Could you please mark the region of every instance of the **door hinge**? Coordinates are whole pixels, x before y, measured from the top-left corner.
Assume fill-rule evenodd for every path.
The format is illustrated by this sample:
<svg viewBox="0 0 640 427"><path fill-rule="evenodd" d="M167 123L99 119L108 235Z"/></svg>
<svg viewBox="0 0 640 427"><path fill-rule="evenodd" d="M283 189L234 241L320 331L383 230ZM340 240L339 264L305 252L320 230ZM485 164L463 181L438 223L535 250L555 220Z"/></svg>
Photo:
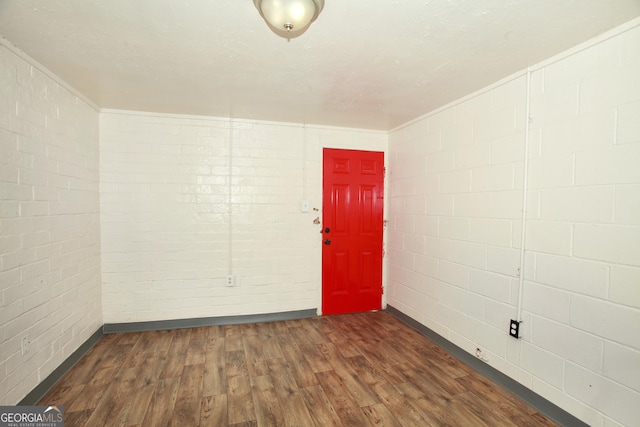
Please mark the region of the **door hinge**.
<svg viewBox="0 0 640 427"><path fill-rule="evenodd" d="M383 177L386 177L386 167L383 167Z"/></svg>

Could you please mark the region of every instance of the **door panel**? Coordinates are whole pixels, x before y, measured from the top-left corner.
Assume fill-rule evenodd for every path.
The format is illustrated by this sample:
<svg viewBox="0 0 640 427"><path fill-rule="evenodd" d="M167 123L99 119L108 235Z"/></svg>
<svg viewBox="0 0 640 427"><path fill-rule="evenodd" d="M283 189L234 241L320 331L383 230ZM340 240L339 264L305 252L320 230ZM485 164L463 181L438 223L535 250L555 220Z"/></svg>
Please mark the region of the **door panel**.
<svg viewBox="0 0 640 427"><path fill-rule="evenodd" d="M348 234L349 216L349 207L350 203L349 198L349 189L347 185L334 185L332 188L332 196L331 198L333 202L332 215L334 220L330 229L332 234L331 237L337 234Z"/></svg>
<svg viewBox="0 0 640 427"><path fill-rule="evenodd" d="M382 286L382 254L384 154L380 152L350 150L324 149L323 156L323 250L322 308L323 314L333 314L376 310L381 308Z"/></svg>
<svg viewBox="0 0 640 427"><path fill-rule="evenodd" d="M361 235L372 235L376 232L375 225L375 187L371 186L363 186L360 190L360 195L359 199L361 204L361 210L362 214L360 218L360 231Z"/></svg>

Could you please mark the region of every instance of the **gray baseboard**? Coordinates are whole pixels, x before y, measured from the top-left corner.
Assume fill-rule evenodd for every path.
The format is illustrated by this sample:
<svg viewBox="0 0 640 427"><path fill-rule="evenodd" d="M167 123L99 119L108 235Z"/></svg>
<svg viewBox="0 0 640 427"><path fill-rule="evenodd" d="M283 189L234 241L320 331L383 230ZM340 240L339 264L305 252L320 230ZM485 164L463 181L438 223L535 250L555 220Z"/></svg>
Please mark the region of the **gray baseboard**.
<svg viewBox="0 0 640 427"><path fill-rule="evenodd" d="M41 382L17 404L20 405L36 405L57 382L92 348L96 345L103 336L103 332L102 328L99 328L75 351L45 379Z"/></svg>
<svg viewBox="0 0 640 427"><path fill-rule="evenodd" d="M224 325L253 323L300 319L304 318L317 317L317 309L303 310L275 313L248 315L198 318L168 320L124 323L119 323L105 324L103 328L104 333L135 332L162 330Z"/></svg>
<svg viewBox="0 0 640 427"><path fill-rule="evenodd" d="M472 368L482 375L520 398L536 409L562 426L581 427L589 427L588 425L574 416L531 390L520 383L511 378L472 355L424 325L393 307L388 305L386 311L431 340L459 360Z"/></svg>

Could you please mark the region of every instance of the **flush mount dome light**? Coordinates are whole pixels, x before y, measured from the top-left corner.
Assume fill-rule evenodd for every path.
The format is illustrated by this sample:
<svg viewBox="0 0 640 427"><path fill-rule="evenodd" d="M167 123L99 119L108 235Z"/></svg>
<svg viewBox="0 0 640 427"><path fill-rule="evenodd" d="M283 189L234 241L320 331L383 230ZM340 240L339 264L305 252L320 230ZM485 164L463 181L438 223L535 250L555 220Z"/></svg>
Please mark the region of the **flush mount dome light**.
<svg viewBox="0 0 640 427"><path fill-rule="evenodd" d="M314 22L324 7L324 0L253 0L256 7L265 21L275 33L283 37L288 38L296 37L304 32L313 21Z"/></svg>

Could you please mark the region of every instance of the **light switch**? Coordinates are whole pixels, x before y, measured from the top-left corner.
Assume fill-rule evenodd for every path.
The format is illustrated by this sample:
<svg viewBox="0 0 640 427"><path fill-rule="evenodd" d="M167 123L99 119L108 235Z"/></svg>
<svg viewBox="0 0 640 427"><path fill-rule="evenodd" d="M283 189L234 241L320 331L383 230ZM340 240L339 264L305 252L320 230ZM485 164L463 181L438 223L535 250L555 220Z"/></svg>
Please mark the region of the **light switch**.
<svg viewBox="0 0 640 427"><path fill-rule="evenodd" d="M302 200L301 203L301 212L309 212L310 210L310 204L309 200Z"/></svg>

